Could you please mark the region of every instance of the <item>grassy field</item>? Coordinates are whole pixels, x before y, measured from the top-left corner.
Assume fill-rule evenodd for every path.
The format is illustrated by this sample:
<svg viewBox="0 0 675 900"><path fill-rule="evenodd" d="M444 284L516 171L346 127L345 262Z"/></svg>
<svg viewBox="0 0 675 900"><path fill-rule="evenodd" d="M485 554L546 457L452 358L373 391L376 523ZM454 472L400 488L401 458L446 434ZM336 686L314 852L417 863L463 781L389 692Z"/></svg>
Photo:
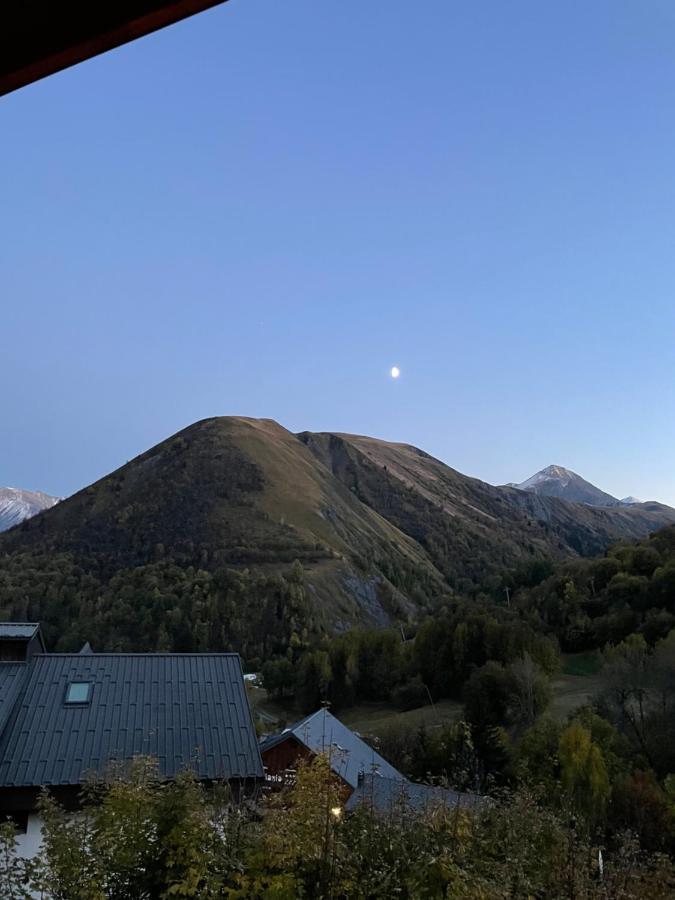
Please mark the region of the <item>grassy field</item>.
<svg viewBox="0 0 675 900"><path fill-rule="evenodd" d="M423 723L429 728L438 727L445 723L454 721L461 716L461 703L447 699L415 709L403 712L387 703L365 703L340 711L339 718L353 730L379 736L394 724L404 724L409 727L417 727ZM302 718L302 713L290 702L269 698L264 689L247 684L247 692L252 708L266 731L274 731L276 727L283 727ZM279 724L274 726L274 720Z"/></svg>
<svg viewBox="0 0 675 900"><path fill-rule="evenodd" d="M340 718L352 729L361 732L366 732L379 736L393 725L403 725L407 727L418 727L423 724L430 729L456 720L461 717L462 705L456 701L445 699L439 701L435 704L403 712L384 703L363 704L342 712Z"/></svg>
<svg viewBox="0 0 675 900"><path fill-rule="evenodd" d="M354 731L380 736L395 724L415 728L422 724L431 729L461 718L462 706L458 701L443 699L434 704L403 712L387 703L366 703L341 711L338 717ZM561 674L552 681L553 697L550 712L554 717L563 719L579 707L591 701L601 688L600 659L596 653L572 654L564 656ZM247 684L247 691L251 705L258 716L265 731L272 731L301 719L303 714L289 701L281 701L269 698L264 689Z"/></svg>
<svg viewBox="0 0 675 900"><path fill-rule="evenodd" d="M598 692L600 687L600 678L596 675L571 675L563 674L552 681L553 699L550 710L551 714L557 718L565 718L579 707L591 701Z"/></svg>
<svg viewBox="0 0 675 900"><path fill-rule="evenodd" d="M563 674L574 676L587 676L596 675L600 670L602 662L600 655L596 650L591 652L564 655L562 660L563 664Z"/></svg>
<svg viewBox="0 0 675 900"><path fill-rule="evenodd" d="M602 681L600 674L601 661L597 652L563 655L563 665L561 674L552 681L553 697L551 708L552 715L558 718L565 718L577 708L591 701L600 692Z"/></svg>

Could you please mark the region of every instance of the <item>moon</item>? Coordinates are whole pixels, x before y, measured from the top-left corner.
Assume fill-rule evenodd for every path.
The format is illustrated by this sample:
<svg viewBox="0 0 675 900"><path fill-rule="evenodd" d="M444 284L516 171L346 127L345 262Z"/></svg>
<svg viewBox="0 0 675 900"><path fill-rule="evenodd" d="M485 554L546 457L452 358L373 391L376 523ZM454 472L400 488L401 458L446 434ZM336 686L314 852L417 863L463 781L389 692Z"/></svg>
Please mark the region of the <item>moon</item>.
<svg viewBox="0 0 675 900"><path fill-rule="evenodd" d="M400 370L397 366L393 366L390 371L391 378L393 379L397 379L400 375Z"/></svg>

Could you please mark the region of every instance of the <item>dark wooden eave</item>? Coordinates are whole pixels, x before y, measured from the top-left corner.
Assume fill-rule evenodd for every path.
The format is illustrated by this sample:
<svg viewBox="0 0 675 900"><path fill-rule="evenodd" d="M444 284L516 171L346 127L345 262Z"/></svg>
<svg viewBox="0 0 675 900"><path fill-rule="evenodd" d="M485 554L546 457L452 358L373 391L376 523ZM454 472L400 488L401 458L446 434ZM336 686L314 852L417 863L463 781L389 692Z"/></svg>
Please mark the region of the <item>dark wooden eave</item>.
<svg viewBox="0 0 675 900"><path fill-rule="evenodd" d="M82 61L226 1L222 0L126 0L27 0L8 0L0 15L0 96Z"/></svg>

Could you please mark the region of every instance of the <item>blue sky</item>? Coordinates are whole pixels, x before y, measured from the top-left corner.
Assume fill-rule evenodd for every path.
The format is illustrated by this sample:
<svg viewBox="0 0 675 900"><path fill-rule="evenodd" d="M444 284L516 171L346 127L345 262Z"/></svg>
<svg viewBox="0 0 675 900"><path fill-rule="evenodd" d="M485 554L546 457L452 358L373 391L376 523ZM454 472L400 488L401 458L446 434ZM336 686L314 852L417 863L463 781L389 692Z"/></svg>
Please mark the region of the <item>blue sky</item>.
<svg viewBox="0 0 675 900"><path fill-rule="evenodd" d="M0 335L2 350L0 483L67 495L198 418L231 414L273 417L293 430L342 430L415 443L461 471L495 483L522 479L551 462L569 466L611 493L675 502L675 127L675 7L670 0L576 0L555 4L531 0L426 0L422 4L393 0L232 0L224 5L0 99L0 168L3 174L0 255ZM398 382L387 377L392 364L402 368Z"/></svg>

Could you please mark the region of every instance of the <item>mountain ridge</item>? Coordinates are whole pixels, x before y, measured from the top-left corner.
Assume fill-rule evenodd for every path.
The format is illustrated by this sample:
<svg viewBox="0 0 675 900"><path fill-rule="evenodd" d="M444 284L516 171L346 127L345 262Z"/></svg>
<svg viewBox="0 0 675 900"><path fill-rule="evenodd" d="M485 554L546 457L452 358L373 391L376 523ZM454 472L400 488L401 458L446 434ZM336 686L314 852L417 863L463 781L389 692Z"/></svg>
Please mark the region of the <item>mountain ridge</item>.
<svg viewBox="0 0 675 900"><path fill-rule="evenodd" d="M196 422L48 510L0 535L0 607L15 616L42 617L46 609L62 642L76 644L76 619L85 607L111 639L120 628L118 606L130 621L149 605L139 629L148 635L164 621L161 611L179 601L180 617L191 622L188 633L198 633L204 613L189 591L198 590L202 571L207 593L233 581L228 571L240 572L234 598L209 601L219 624L214 646L238 647L252 617L256 619L255 648L284 618L285 597L297 581L298 572L288 581L290 567L298 561L311 620L330 631L413 618L448 596L486 591L509 569L537 560L601 554L615 541L640 538L675 520L675 511L658 506L601 508L510 487L496 487L462 474L412 445L335 432L294 434L273 420L242 417L216 417ZM172 599L174 581L186 582L181 601ZM190 647L181 625L175 624L178 647ZM133 632L124 646L141 647L141 639ZM290 631L301 629L292 614L286 624Z"/></svg>

